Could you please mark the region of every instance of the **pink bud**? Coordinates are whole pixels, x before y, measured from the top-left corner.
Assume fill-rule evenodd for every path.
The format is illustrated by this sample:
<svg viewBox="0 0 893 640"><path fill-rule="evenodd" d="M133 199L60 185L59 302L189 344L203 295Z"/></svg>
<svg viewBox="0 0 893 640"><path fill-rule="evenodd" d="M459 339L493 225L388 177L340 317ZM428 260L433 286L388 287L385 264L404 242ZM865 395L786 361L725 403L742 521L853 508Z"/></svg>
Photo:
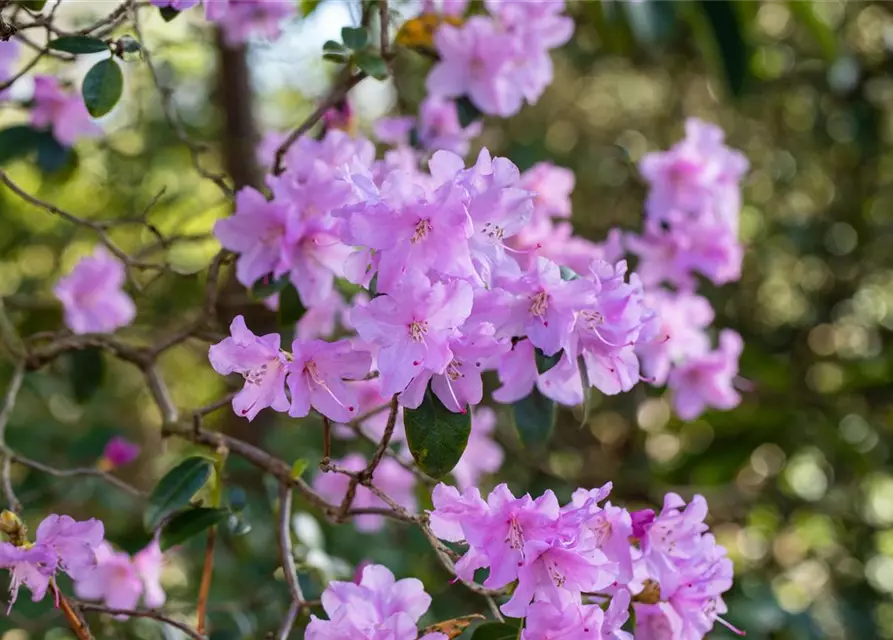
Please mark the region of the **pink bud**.
<svg viewBox="0 0 893 640"><path fill-rule="evenodd" d="M129 464L139 456L141 448L138 444L131 442L121 436L116 436L109 440L103 452L102 458L113 468L123 466Z"/></svg>

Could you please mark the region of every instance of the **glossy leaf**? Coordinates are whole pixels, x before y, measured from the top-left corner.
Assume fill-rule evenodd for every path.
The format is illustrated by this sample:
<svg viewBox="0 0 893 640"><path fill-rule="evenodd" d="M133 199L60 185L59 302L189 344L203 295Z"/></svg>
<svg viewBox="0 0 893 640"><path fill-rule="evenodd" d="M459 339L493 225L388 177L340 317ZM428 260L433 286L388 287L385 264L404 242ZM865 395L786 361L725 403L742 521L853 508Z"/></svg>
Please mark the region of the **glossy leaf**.
<svg viewBox="0 0 893 640"><path fill-rule="evenodd" d="M274 277L271 273L261 278L252 286L251 293L256 300L262 300L267 298L284 290L289 284L289 274L284 274L278 277Z"/></svg>
<svg viewBox="0 0 893 640"><path fill-rule="evenodd" d="M560 361L564 351L562 350L550 356L546 356L542 350L538 346L535 350L535 358L537 370L539 374L544 374L556 366Z"/></svg>
<svg viewBox="0 0 893 640"><path fill-rule="evenodd" d="M165 524L160 537L160 543L163 550L182 544L197 535L218 524L229 515L229 511L225 509L198 507L176 514Z"/></svg>
<svg viewBox="0 0 893 640"><path fill-rule="evenodd" d="M70 352L69 358L70 364L70 379L75 400L80 404L88 402L95 394L103 383L106 369L102 352L100 348L91 347Z"/></svg>
<svg viewBox="0 0 893 640"><path fill-rule="evenodd" d="M189 505L193 497L205 484L211 475L213 467L213 461L207 458L199 456L193 456L184 460L171 470L160 480L151 493L144 515L144 525L147 531L153 531L170 515Z"/></svg>
<svg viewBox="0 0 893 640"><path fill-rule="evenodd" d="M535 387L528 396L516 402L512 406L515 425L521 440L525 446L534 447L544 444L549 440L553 431L557 416L557 408L554 402L543 394Z"/></svg>
<svg viewBox="0 0 893 640"><path fill-rule="evenodd" d="M462 96L456 100L457 111L460 124L463 128L468 126L477 120L482 117L482 113L467 96Z"/></svg>
<svg viewBox="0 0 893 640"><path fill-rule="evenodd" d="M368 33L363 27L344 27L341 31L342 39L345 46L353 50L358 51L364 48L368 42Z"/></svg>
<svg viewBox="0 0 893 640"><path fill-rule="evenodd" d="M323 51L329 53L346 53L346 49L344 45L336 41L332 40L329 40L324 43L323 47Z"/></svg>
<svg viewBox="0 0 893 640"><path fill-rule="evenodd" d="M19 0L19 4L23 7L31 11L36 12L40 12L46 4L47 0Z"/></svg>
<svg viewBox="0 0 893 640"><path fill-rule="evenodd" d="M61 171L73 161L73 151L70 147L66 147L57 141L51 132L43 132L43 135L39 135L37 139L37 154L36 161L38 165L44 173L51 174Z"/></svg>
<svg viewBox="0 0 893 640"><path fill-rule="evenodd" d="M55 50L75 54L89 54L102 52L110 50L108 46L102 39L85 36L64 36L48 42L48 48Z"/></svg>
<svg viewBox="0 0 893 640"><path fill-rule="evenodd" d="M110 112L120 99L123 92L123 74L117 62L111 59L107 59L99 62L90 69L83 81L82 92L85 104L90 115L94 117L100 117Z"/></svg>
<svg viewBox="0 0 893 640"><path fill-rule="evenodd" d="M720 62L726 78L726 83L730 92L734 97L742 94L746 86L749 74L750 47L744 36L743 30L733 4L728 0L699 0L698 5L703 13L714 39Z"/></svg>
<svg viewBox="0 0 893 640"><path fill-rule="evenodd" d="M306 311L301 301L298 293L294 285L289 282L283 289L280 294L279 301L279 324L283 327L292 327L299 321Z"/></svg>
<svg viewBox="0 0 893 640"><path fill-rule="evenodd" d="M455 467L465 450L471 430L471 414L467 407L465 413L453 413L446 408L429 387L426 391L423 401L417 409L404 409L404 419L407 442L414 459L420 468L433 477L443 477Z"/></svg>
<svg viewBox="0 0 893 640"><path fill-rule="evenodd" d="M516 640L519 636L519 628L516 624L495 622L487 622L477 627L471 637L471 640Z"/></svg>
<svg viewBox="0 0 893 640"><path fill-rule="evenodd" d="M354 60L357 66L369 76L382 81L388 77L388 70L384 60L379 55L364 51L355 53Z"/></svg>

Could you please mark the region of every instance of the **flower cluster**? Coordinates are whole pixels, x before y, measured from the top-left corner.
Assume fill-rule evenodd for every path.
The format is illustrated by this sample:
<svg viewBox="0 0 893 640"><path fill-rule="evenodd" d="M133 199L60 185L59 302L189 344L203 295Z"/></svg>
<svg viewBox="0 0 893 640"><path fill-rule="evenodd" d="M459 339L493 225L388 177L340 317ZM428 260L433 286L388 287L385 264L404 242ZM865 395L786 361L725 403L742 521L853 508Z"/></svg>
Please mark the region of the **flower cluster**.
<svg viewBox="0 0 893 640"><path fill-rule="evenodd" d="M433 38L439 60L426 80L429 95L436 98L458 98L466 95L482 113L507 117L517 113L525 101L533 105L554 78L550 50L561 46L570 39L574 28L573 20L564 15L564 1L534 0L522 2L506 2L498 0L487 0L484 4L490 14L471 16L461 27L443 23ZM449 2L444 5L444 12L460 15L467 2Z"/></svg>
<svg viewBox="0 0 893 640"><path fill-rule="evenodd" d="M741 337L732 330L721 331L718 349L711 351L711 341L706 331L713 320L713 311L707 300L695 293L697 273L720 285L739 278L743 251L737 237L741 204L740 183L748 168L748 162L742 154L724 145L724 135L720 127L690 118L686 123L686 137L668 151L645 154L640 163L641 172L649 185L643 235L627 234L626 246L638 256L638 272L644 284L646 305L656 314L644 333L649 337L636 346L645 372L657 384L667 384L672 391L675 409L682 419L695 419L708 407L729 409L737 405L740 398L733 385L738 372L738 359L743 347Z"/></svg>
<svg viewBox="0 0 893 640"><path fill-rule="evenodd" d="M431 599L418 579L409 578L396 581L392 572L382 565L367 565L363 570L359 583L337 582L330 583L322 596L322 605L329 619L325 620L312 616L305 635L306 640L447 640L447 635L440 633L429 633L420 638L417 623L431 605Z"/></svg>
<svg viewBox="0 0 893 640"><path fill-rule="evenodd" d="M95 566L75 579L74 586L76 595L81 599L101 601L110 609L132 610L137 606L141 597L146 607L154 608L162 606L167 598L160 584L160 579L163 557L158 541L152 541L148 546L133 556L123 552L117 552L106 542L101 543L95 550Z"/></svg>
<svg viewBox="0 0 893 640"><path fill-rule="evenodd" d="M483 586L498 589L513 585L511 598L500 608L506 616L527 619L524 639L587 637L599 639L631 638L621 628L627 621L631 601L636 616L636 638L702 638L726 610L721 596L732 585L732 564L706 527L707 503L698 495L687 505L677 494L668 494L658 515L650 510L631 512L605 501L611 491L610 483L596 490L577 489L568 505L561 506L551 490L534 500L529 494L517 499L504 483L495 488L485 501L476 487L461 492L444 484L435 487L430 521L434 533L443 540L467 545L467 551L455 565L458 577L471 582L479 569L489 570ZM661 628L674 630L670 633L657 632ZM606 611L601 605L611 599Z"/></svg>
<svg viewBox="0 0 893 640"><path fill-rule="evenodd" d="M70 274L60 279L53 292L63 305L65 323L75 334L96 333L110 333L123 326L130 324L135 316L136 310L132 299L121 289L125 279L125 270L123 264L103 247L99 245L92 255L82 258L75 266Z"/></svg>
<svg viewBox="0 0 893 640"><path fill-rule="evenodd" d="M206 19L217 24L222 32L226 43L231 46L240 45L252 37L260 37L274 40L280 35L282 21L295 15L295 4L278 0L204 0ZM170 8L177 11L182 11L200 4L198 0L151 0L151 4L163 8Z"/></svg>

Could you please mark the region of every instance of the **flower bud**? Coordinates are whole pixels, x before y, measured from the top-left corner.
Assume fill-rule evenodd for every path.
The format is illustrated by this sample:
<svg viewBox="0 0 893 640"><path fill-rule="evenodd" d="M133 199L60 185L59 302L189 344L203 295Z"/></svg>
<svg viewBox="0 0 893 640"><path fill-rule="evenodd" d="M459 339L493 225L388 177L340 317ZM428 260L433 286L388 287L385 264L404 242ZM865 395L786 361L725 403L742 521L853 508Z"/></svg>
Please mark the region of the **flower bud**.
<svg viewBox="0 0 893 640"><path fill-rule="evenodd" d="M26 540L27 530L24 524L16 513L5 509L0 515L0 532L6 535L9 541L16 546L21 546Z"/></svg>

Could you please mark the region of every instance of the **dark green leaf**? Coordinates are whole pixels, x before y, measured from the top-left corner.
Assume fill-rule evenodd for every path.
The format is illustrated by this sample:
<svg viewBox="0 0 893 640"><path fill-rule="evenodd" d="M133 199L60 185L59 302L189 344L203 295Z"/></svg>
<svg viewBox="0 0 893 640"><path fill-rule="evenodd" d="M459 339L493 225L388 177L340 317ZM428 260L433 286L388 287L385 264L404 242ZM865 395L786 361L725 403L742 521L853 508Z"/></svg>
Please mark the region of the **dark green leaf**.
<svg viewBox="0 0 893 640"><path fill-rule="evenodd" d="M368 75L379 80L383 80L387 78L388 74L387 66L384 61L379 55L363 51L355 53L354 60L358 67Z"/></svg>
<svg viewBox="0 0 893 640"><path fill-rule="evenodd" d="M205 484L211 475L213 467L213 461L207 458L199 456L193 456L184 460L171 470L160 480L151 493L144 515L144 525L147 531L154 531L164 519L188 505L193 497Z"/></svg>
<svg viewBox="0 0 893 640"><path fill-rule="evenodd" d="M517 640L519 633L519 629L518 624L494 622L487 622L477 627L471 637L471 640Z"/></svg>
<svg viewBox="0 0 893 640"><path fill-rule="evenodd" d="M159 12L161 16L164 21L169 22L173 20L180 15L181 11L174 8L170 6L160 7Z"/></svg>
<svg viewBox="0 0 893 640"><path fill-rule="evenodd" d="M324 43L323 47L323 51L329 53L341 53L346 54L346 50L343 44L340 43L333 40L329 40Z"/></svg>
<svg viewBox="0 0 893 640"><path fill-rule="evenodd" d="M187 510L175 515L165 524L160 537L160 543L163 550L182 544L191 538L216 525L229 515L229 510L199 507Z"/></svg>
<svg viewBox="0 0 893 640"><path fill-rule="evenodd" d="M111 59L107 59L99 62L90 69L83 81L82 92L85 104L90 115L94 117L100 117L111 111L119 100L123 92L123 74L117 62Z"/></svg>
<svg viewBox="0 0 893 640"><path fill-rule="evenodd" d="M301 0L300 5L301 12L302 16L307 17L312 13L318 8L322 1L323 0Z"/></svg>
<svg viewBox="0 0 893 640"><path fill-rule="evenodd" d="M342 64L346 63L349 59L347 55L340 53L324 53L322 57L324 60L337 63Z"/></svg>
<svg viewBox="0 0 893 640"><path fill-rule="evenodd" d="M557 415L557 410L554 402L542 394L538 389L534 388L531 394L513 404L513 413L515 425L521 439L525 446L534 447L546 443L552 434Z"/></svg>
<svg viewBox="0 0 893 640"><path fill-rule="evenodd" d="M578 367L581 378L583 390L583 400L582 411L581 426L585 426L588 421L591 412L593 392L588 375L588 371L584 360L581 355L578 359Z"/></svg>
<svg viewBox="0 0 893 640"><path fill-rule="evenodd" d="M37 139L37 163L43 172L50 174L60 171L72 162L73 158L73 152L71 148L61 145L50 132L46 132Z"/></svg>
<svg viewBox="0 0 893 640"><path fill-rule="evenodd" d="M429 387L426 391L423 401L417 409L404 409L404 418L406 437L411 452L416 462L421 469L433 477L441 477L450 472L458 462L465 450L471 429L470 412L467 407L465 413L453 413L444 406Z"/></svg>
<svg viewBox="0 0 893 640"><path fill-rule="evenodd" d="M6 129L0 130L0 165L12 160L17 159L30 155L36 148L41 137L44 132L37 131L26 125L17 125Z"/></svg>
<svg viewBox="0 0 893 640"><path fill-rule="evenodd" d="M470 99L468 96L462 96L456 100L456 104L460 125L464 128L468 126L480 118L483 114Z"/></svg>
<svg viewBox="0 0 893 640"><path fill-rule="evenodd" d="M19 4L29 10L35 12L40 12L45 5L47 0L19 0Z"/></svg>
<svg viewBox="0 0 893 640"><path fill-rule="evenodd" d="M101 39L85 36L64 36L48 42L48 48L74 54L87 54L103 52L109 50L108 45Z"/></svg>
<svg viewBox="0 0 893 640"><path fill-rule="evenodd" d="M749 73L750 47L744 36L742 28L732 3L728 0L699 0L698 4L703 12L713 36L722 67L725 73L727 85L731 94L736 97L742 94L747 83Z"/></svg>
<svg viewBox="0 0 893 640"><path fill-rule="evenodd" d="M544 374L550 370L559 363L563 354L563 350L560 351L550 356L546 356L542 350L538 346L535 350L535 358L537 370L539 374Z"/></svg>
<svg viewBox="0 0 893 640"><path fill-rule="evenodd" d="M277 278L270 274L259 279L253 286L251 292L252 296L257 300L262 300L282 291L289 285L289 274L285 273Z"/></svg>
<svg viewBox="0 0 893 640"><path fill-rule="evenodd" d="M353 50L358 51L364 48L368 42L368 33L363 27L343 27L341 31L342 38L344 45Z"/></svg>
<svg viewBox="0 0 893 640"><path fill-rule="evenodd" d="M279 301L279 324L284 327L293 326L299 321L306 311L301 301L298 293L294 285L289 282L280 294Z"/></svg>
<svg viewBox="0 0 893 640"><path fill-rule="evenodd" d="M83 404L90 400L102 384L105 373L105 363L101 349L97 348L88 348L70 352L70 377L74 398L79 404Z"/></svg>
<svg viewBox="0 0 893 640"><path fill-rule="evenodd" d="M560 273L562 280L569 281L579 279L580 276L573 270L568 267L564 266L560 266Z"/></svg>

